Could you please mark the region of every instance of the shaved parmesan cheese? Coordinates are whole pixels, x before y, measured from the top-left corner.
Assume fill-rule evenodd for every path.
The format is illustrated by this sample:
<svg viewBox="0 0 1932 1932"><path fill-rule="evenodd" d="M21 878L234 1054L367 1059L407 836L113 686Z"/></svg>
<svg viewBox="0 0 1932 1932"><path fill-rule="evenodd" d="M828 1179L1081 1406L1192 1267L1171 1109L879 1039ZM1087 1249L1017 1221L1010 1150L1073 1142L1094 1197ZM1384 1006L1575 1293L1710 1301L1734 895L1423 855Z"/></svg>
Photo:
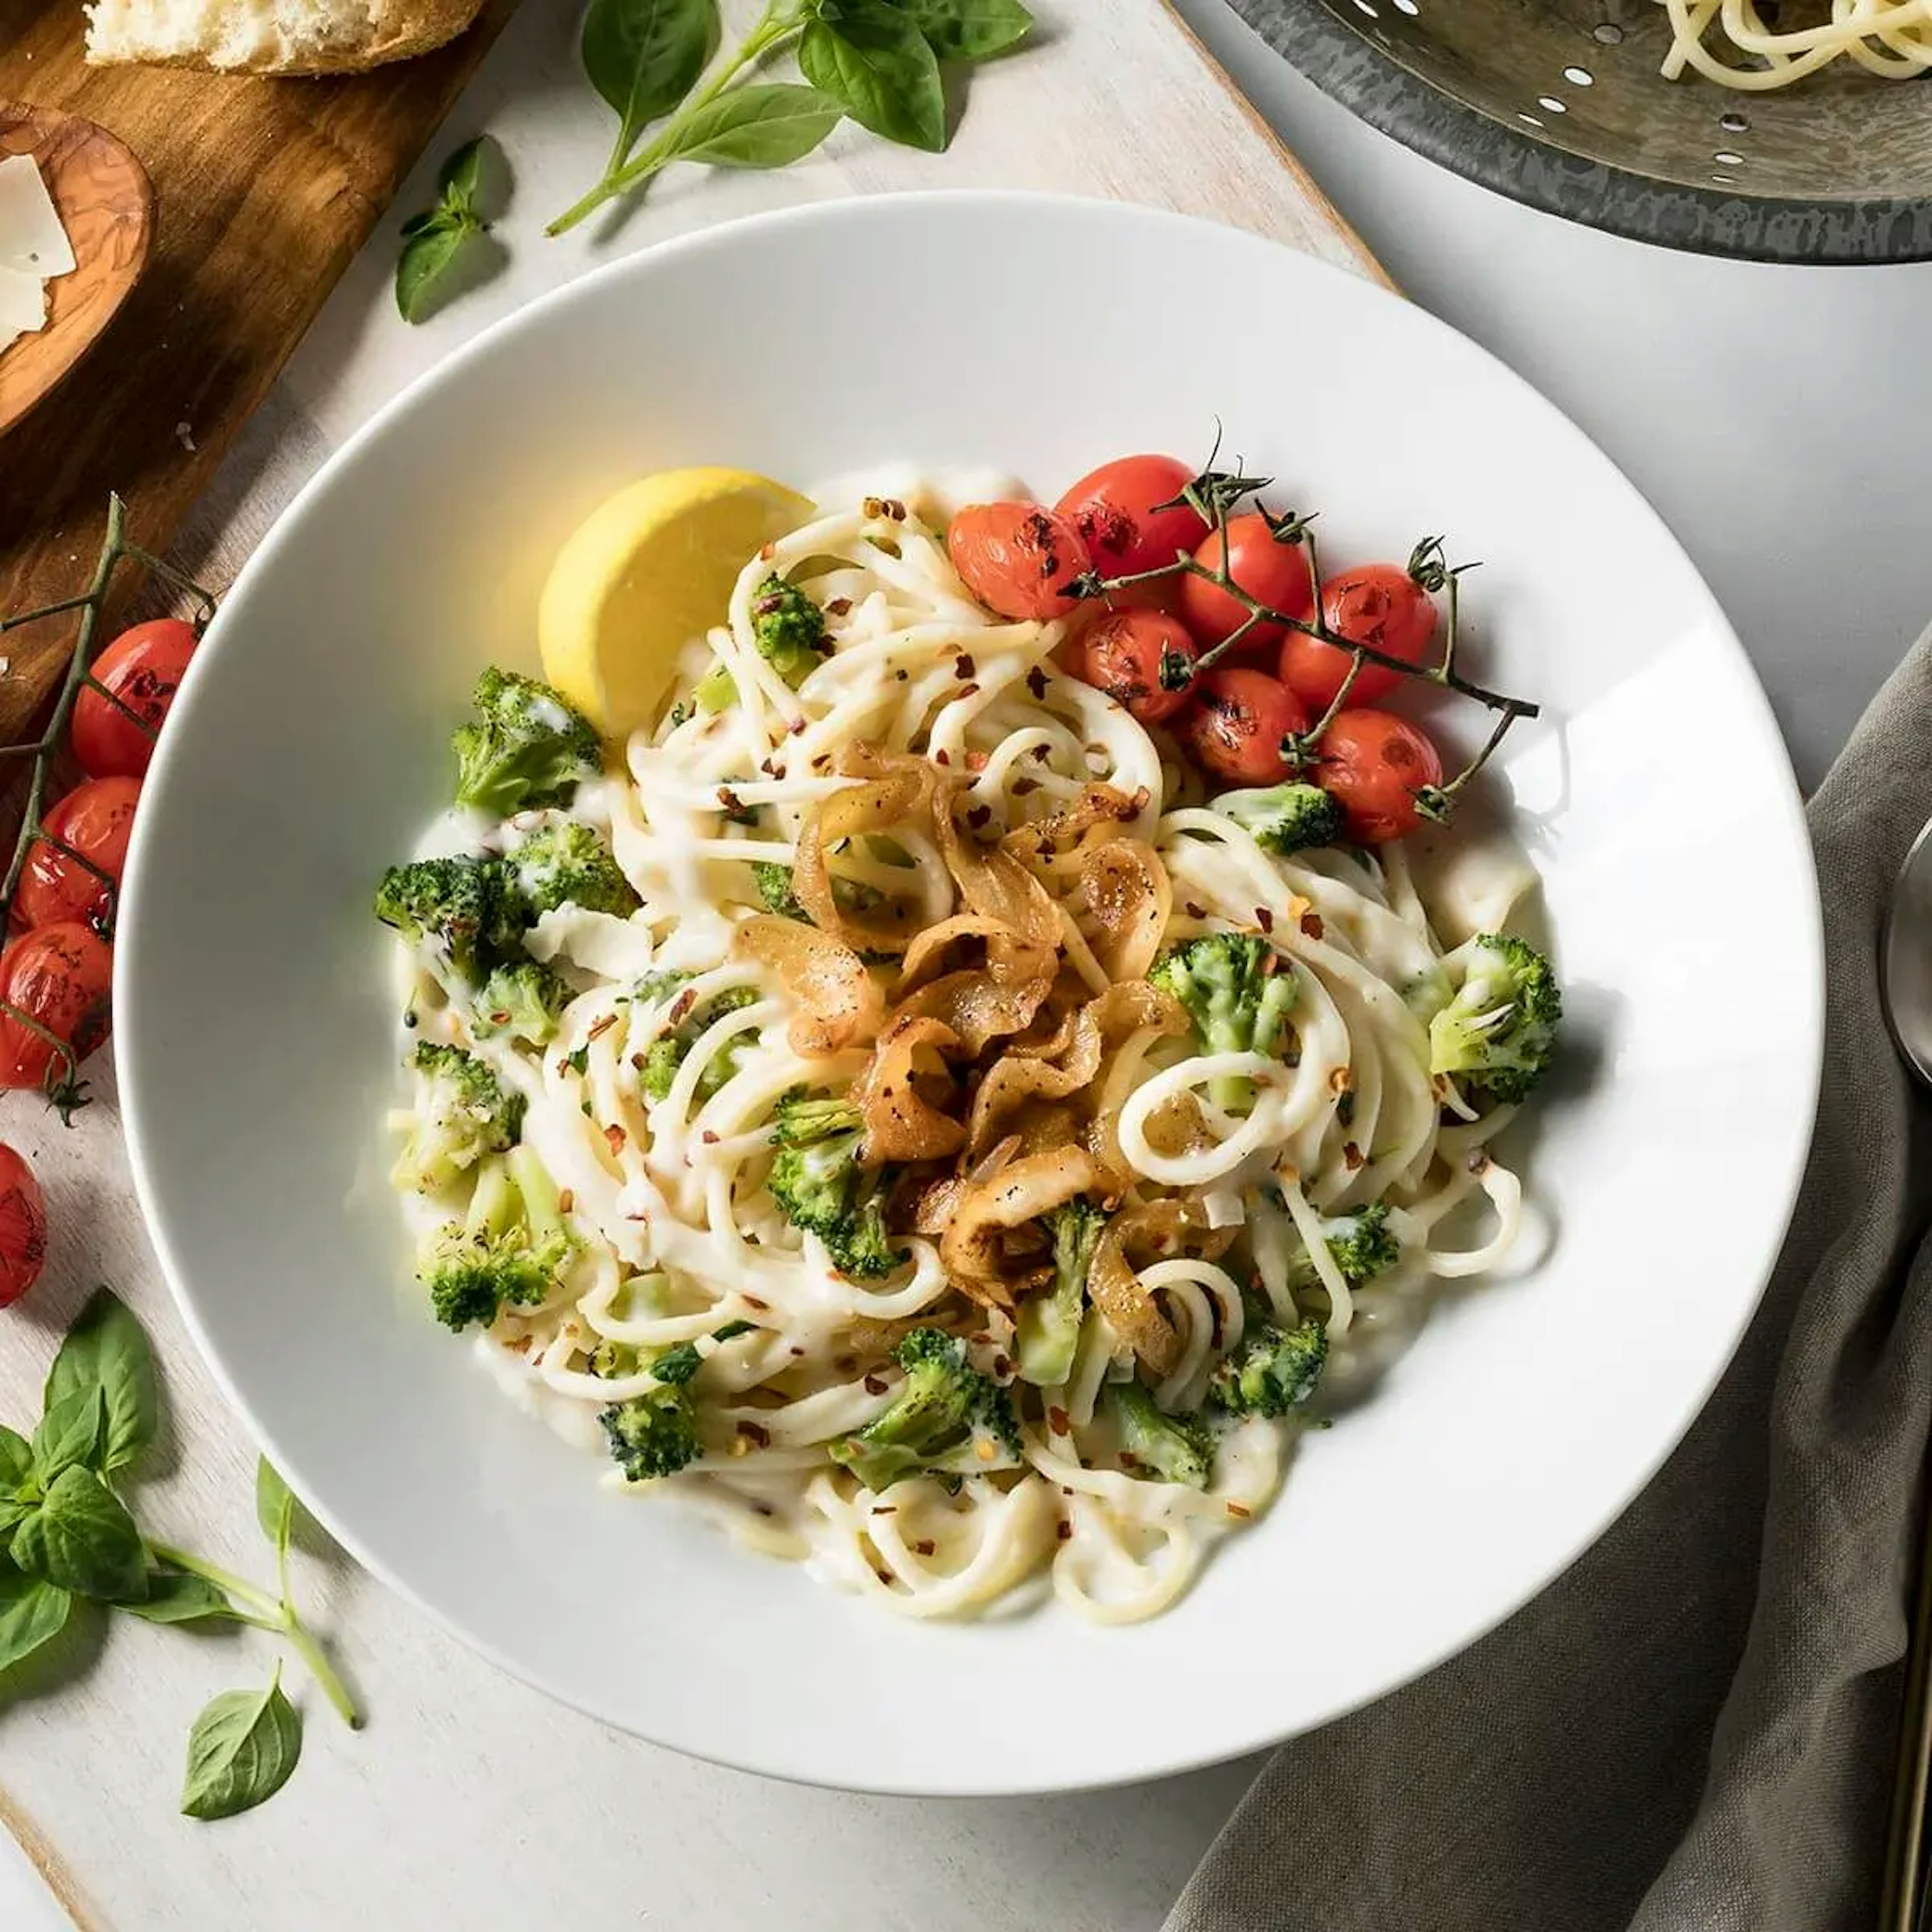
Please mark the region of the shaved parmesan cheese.
<svg viewBox="0 0 1932 1932"><path fill-rule="evenodd" d="M32 157L18 154L0 161L0 265L49 278L73 272L76 265L68 238Z"/></svg>
<svg viewBox="0 0 1932 1932"><path fill-rule="evenodd" d="M41 330L45 322L45 298L43 282L37 274L0 264L0 333L10 340L21 333Z"/></svg>

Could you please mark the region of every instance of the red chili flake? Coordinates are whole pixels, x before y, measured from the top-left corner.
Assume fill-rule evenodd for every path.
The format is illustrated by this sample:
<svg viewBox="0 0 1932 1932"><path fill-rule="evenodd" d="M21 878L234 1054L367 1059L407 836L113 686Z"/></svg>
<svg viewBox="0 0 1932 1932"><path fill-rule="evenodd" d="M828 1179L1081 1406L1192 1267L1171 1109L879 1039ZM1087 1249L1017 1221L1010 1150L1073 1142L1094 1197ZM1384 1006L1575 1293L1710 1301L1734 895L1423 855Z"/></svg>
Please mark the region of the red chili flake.
<svg viewBox="0 0 1932 1932"><path fill-rule="evenodd" d="M770 1431L756 1423L741 1419L735 1424L737 1434L759 1448L768 1447L771 1439Z"/></svg>
<svg viewBox="0 0 1932 1932"><path fill-rule="evenodd" d="M614 1013L604 1016L592 1024L587 1031L586 1040L593 1042L616 1024L618 1016Z"/></svg>
<svg viewBox="0 0 1932 1932"><path fill-rule="evenodd" d="M1031 748L1030 755L1036 762L1046 763L1050 757L1050 748L1045 745L1036 745Z"/></svg>
<svg viewBox="0 0 1932 1932"><path fill-rule="evenodd" d="M930 1558L936 1553L936 1542L931 1539L920 1539L915 1541L912 1546L916 1554L924 1558Z"/></svg>
<svg viewBox="0 0 1932 1932"><path fill-rule="evenodd" d="M717 788L716 795L721 809L726 813L734 814L742 813L746 808L738 795L731 787L721 786Z"/></svg>
<svg viewBox="0 0 1932 1932"><path fill-rule="evenodd" d="M824 608L826 614L836 617L842 617L849 614L852 608L851 600L842 596L831 600Z"/></svg>
<svg viewBox="0 0 1932 1932"><path fill-rule="evenodd" d="M1254 910L1256 922L1264 934L1271 933L1274 927L1274 915L1266 907L1258 907Z"/></svg>
<svg viewBox="0 0 1932 1932"><path fill-rule="evenodd" d="M1352 1172L1359 1169L1364 1163L1364 1156L1358 1146L1352 1141L1345 1144L1343 1152L1345 1166Z"/></svg>
<svg viewBox="0 0 1932 1932"><path fill-rule="evenodd" d="M774 542L768 542L760 547L759 555L761 560L769 561L776 554L776 545Z"/></svg>
<svg viewBox="0 0 1932 1932"><path fill-rule="evenodd" d="M1353 1084L1352 1072L1348 1067L1344 1066L1334 1068L1329 1075L1328 1083L1330 1092L1339 1096L1350 1090Z"/></svg>
<svg viewBox="0 0 1932 1932"><path fill-rule="evenodd" d="M787 727L788 733L793 736L802 735L807 729L808 721L802 715L790 720Z"/></svg>
<svg viewBox="0 0 1932 1932"><path fill-rule="evenodd" d="M883 1568L877 1568L874 1573L880 1583L890 1588L894 1585L895 1580L892 1572Z"/></svg>
<svg viewBox="0 0 1932 1932"><path fill-rule="evenodd" d="M1070 1433L1071 1426L1070 1418L1065 1410L1058 1406L1053 1406L1048 1408L1048 1418L1051 1431L1057 1435L1066 1435Z"/></svg>
<svg viewBox="0 0 1932 1932"><path fill-rule="evenodd" d="M632 1222L642 1223L648 1222L649 1216L643 1211L632 1211L626 1216L626 1221Z"/></svg>
<svg viewBox="0 0 1932 1932"><path fill-rule="evenodd" d="M604 1136L611 1151L614 1154L621 1152L627 1143L627 1136L622 1126L614 1123L605 1126Z"/></svg>
<svg viewBox="0 0 1932 1932"><path fill-rule="evenodd" d="M511 1018L509 1012L506 1010L493 1011L490 1016L493 1025L500 1028L507 1025Z"/></svg>
<svg viewBox="0 0 1932 1932"><path fill-rule="evenodd" d="M1249 1508L1240 1503L1229 1501L1225 1505L1227 1514L1230 1516L1238 1519L1245 1520L1251 1517L1252 1511Z"/></svg>
<svg viewBox="0 0 1932 1932"><path fill-rule="evenodd" d="M1352 1125L1355 1109L1355 1096L1352 1090L1342 1094L1338 1099L1336 1108L1336 1114L1338 1123L1346 1128Z"/></svg>
<svg viewBox="0 0 1932 1932"><path fill-rule="evenodd" d="M992 1365L993 1373L997 1378L1004 1379L1010 1378L1012 1371L1012 1365L1010 1359L1003 1354L998 1354L994 1358Z"/></svg>
<svg viewBox="0 0 1932 1932"><path fill-rule="evenodd" d="M1144 784L1137 788L1132 796L1131 801L1136 816L1144 811L1150 802L1151 794L1148 788Z"/></svg>
<svg viewBox="0 0 1932 1932"><path fill-rule="evenodd" d="M560 1213L568 1214L574 1209L575 1197L573 1189L564 1188L559 1192L557 1204Z"/></svg>
<svg viewBox="0 0 1932 1932"><path fill-rule="evenodd" d="M970 808L967 814L968 825L976 830L982 829L990 821L992 815L991 806L980 803Z"/></svg>
<svg viewBox="0 0 1932 1932"><path fill-rule="evenodd" d="M1070 1540L1074 1533L1072 1524L1063 1520L1057 1522L1055 1533L1057 1540L1064 1541Z"/></svg>
<svg viewBox="0 0 1932 1932"><path fill-rule="evenodd" d="M1010 788L1013 796L1024 796L1039 789L1039 782L1032 778L1022 776L1013 780Z"/></svg>
<svg viewBox="0 0 1932 1932"><path fill-rule="evenodd" d="M1260 969L1264 977L1274 976L1280 969L1280 956L1270 950L1264 957Z"/></svg>
<svg viewBox="0 0 1932 1932"><path fill-rule="evenodd" d="M771 1505L761 1502L754 1502L751 1506L754 1514L762 1518L771 1518L775 1513Z"/></svg>
<svg viewBox="0 0 1932 1932"><path fill-rule="evenodd" d="M1118 1459L1121 1467L1130 1472L1139 1467L1139 1459L1131 1452L1123 1450L1119 1452Z"/></svg>
<svg viewBox="0 0 1932 1932"><path fill-rule="evenodd" d="M970 654L962 652L955 657L954 674L956 680L964 681L973 678L976 674L976 662Z"/></svg>
<svg viewBox="0 0 1932 1932"><path fill-rule="evenodd" d="M889 1516L896 1514L896 1505L874 1505L871 1513L874 1516Z"/></svg>
<svg viewBox="0 0 1932 1932"><path fill-rule="evenodd" d="M1190 917L1197 920L1204 919L1207 915L1206 908L1196 902L1188 901L1184 902L1184 910Z"/></svg>
<svg viewBox="0 0 1932 1932"><path fill-rule="evenodd" d="M981 686L976 682L965 684L961 687L957 694L961 700L970 698L979 694Z"/></svg>
<svg viewBox="0 0 1932 1932"><path fill-rule="evenodd" d="M1036 700L1044 700L1048 688L1048 681L1040 666L1036 665L1029 669L1026 675L1026 682L1029 689Z"/></svg>
<svg viewBox="0 0 1932 1932"><path fill-rule="evenodd" d="M1300 930L1304 935L1312 940L1318 941L1323 938L1325 929L1322 920L1318 914L1311 911L1303 914L1300 922Z"/></svg>
<svg viewBox="0 0 1932 1932"><path fill-rule="evenodd" d="M971 1334L966 1338L969 1342L975 1346L989 1346L993 1345L996 1338L988 1331L982 1330Z"/></svg>
<svg viewBox="0 0 1932 1932"><path fill-rule="evenodd" d="M645 1070L647 1062L646 1055L640 1052L633 1053L629 1058L630 1064L634 1070L640 1072Z"/></svg>
<svg viewBox="0 0 1932 1932"><path fill-rule="evenodd" d="M889 1385L884 1379L868 1373L863 1379L862 1386L867 1393L875 1396L884 1394Z"/></svg>
<svg viewBox="0 0 1932 1932"><path fill-rule="evenodd" d="M909 682L910 674L908 670L904 668L898 668L895 674L896 680L901 682Z"/></svg>
<svg viewBox="0 0 1932 1932"><path fill-rule="evenodd" d="M768 615L774 614L784 608L784 601L782 596L774 593L758 598L754 602L752 607L754 614Z"/></svg>
<svg viewBox="0 0 1932 1932"><path fill-rule="evenodd" d="M989 761L988 754L982 751L968 750L966 759L967 770L975 773L982 772L986 769Z"/></svg>
<svg viewBox="0 0 1932 1932"><path fill-rule="evenodd" d="M740 1298L748 1306L760 1312L768 1312L770 1305L767 1302L749 1294L744 1294Z"/></svg>
<svg viewBox="0 0 1932 1932"><path fill-rule="evenodd" d="M708 1145L714 1145L717 1144L719 1138L715 1131L708 1129L701 1131L700 1137L702 1142Z"/></svg>
<svg viewBox="0 0 1932 1932"><path fill-rule="evenodd" d="M866 496L862 501L862 513L866 518L875 520L886 514L884 500L877 496Z"/></svg>
<svg viewBox="0 0 1932 1932"><path fill-rule="evenodd" d="M1491 1164L1490 1158L1484 1150L1478 1149L1469 1156L1466 1162L1467 1171L1474 1176L1480 1177L1486 1173Z"/></svg>
<svg viewBox="0 0 1932 1932"><path fill-rule="evenodd" d="M673 1027L679 1026L688 1017L695 1003L696 995L693 989L688 987L680 992L668 1014L668 1023Z"/></svg>
<svg viewBox="0 0 1932 1932"><path fill-rule="evenodd" d="M793 1344L789 1348L788 1352L792 1358L801 1359L806 1356L807 1352L803 1347Z"/></svg>
<svg viewBox="0 0 1932 1932"><path fill-rule="evenodd" d="M935 751L933 755L935 763L943 766L950 765L950 759L948 753L943 748Z"/></svg>
<svg viewBox="0 0 1932 1932"><path fill-rule="evenodd" d="M1063 1495L1070 1498L1073 1496L1074 1492L1071 1487L1063 1485L1061 1488Z"/></svg>
<svg viewBox="0 0 1932 1932"><path fill-rule="evenodd" d="M830 754L822 754L815 756L811 762L811 769L816 772L829 770L832 761Z"/></svg>

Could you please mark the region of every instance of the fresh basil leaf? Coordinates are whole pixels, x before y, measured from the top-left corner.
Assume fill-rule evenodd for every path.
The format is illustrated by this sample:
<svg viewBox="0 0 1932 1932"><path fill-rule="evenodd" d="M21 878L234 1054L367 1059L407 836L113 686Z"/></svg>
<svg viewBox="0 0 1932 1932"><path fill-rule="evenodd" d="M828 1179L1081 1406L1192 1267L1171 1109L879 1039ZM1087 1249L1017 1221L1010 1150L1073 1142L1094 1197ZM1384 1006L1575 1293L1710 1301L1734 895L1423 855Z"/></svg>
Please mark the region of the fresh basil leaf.
<svg viewBox="0 0 1932 1932"><path fill-rule="evenodd" d="M776 82L731 89L692 116L682 130L672 158L715 166L751 169L778 168L794 163L819 147L844 116L842 106L813 87Z"/></svg>
<svg viewBox="0 0 1932 1932"><path fill-rule="evenodd" d="M1024 38L1034 25L1034 16L1018 0L896 0L896 4L917 23L935 55L940 59L973 62L1007 51Z"/></svg>
<svg viewBox="0 0 1932 1932"><path fill-rule="evenodd" d="M43 1406L50 1411L61 1400L90 1387L99 1387L104 1399L106 1417L99 1468L104 1474L129 1465L153 1438L158 1425L158 1388L151 1348L137 1319L110 1290L104 1286L98 1288L72 1327L52 1366L46 1386Z"/></svg>
<svg viewBox="0 0 1932 1932"><path fill-rule="evenodd" d="M847 112L868 130L900 144L937 152L946 146L945 103L936 59L916 22L882 0L821 0L820 14L808 26L799 46L799 65L806 80L842 104Z"/></svg>
<svg viewBox="0 0 1932 1932"><path fill-rule="evenodd" d="M440 202L436 207L411 218L403 224L399 232L406 241L422 235L454 232L460 227L460 222Z"/></svg>
<svg viewBox="0 0 1932 1932"><path fill-rule="evenodd" d="M76 1594L111 1601L140 1598L146 1591L147 1558L137 1528L126 1508L93 1471L78 1465L65 1468L49 1487L45 1498L14 1531L11 1555L20 1569Z"/></svg>
<svg viewBox="0 0 1932 1932"><path fill-rule="evenodd" d="M298 1501L266 1457L258 1458L256 1490L256 1507L258 1523L279 1554L286 1549L291 1537Z"/></svg>
<svg viewBox="0 0 1932 1932"><path fill-rule="evenodd" d="M231 1692L217 1696L202 1710L190 1731L181 1808L184 1815L209 1821L236 1815L266 1802L285 1784L299 1757L302 1738L300 1717L279 1687L280 1666L266 1690Z"/></svg>
<svg viewBox="0 0 1932 1932"><path fill-rule="evenodd" d="M97 1386L77 1390L50 1406L35 1430L32 1445L34 1474L44 1493L64 1470L76 1465L98 1466L106 1426L105 1398L100 1388Z"/></svg>
<svg viewBox="0 0 1932 1932"><path fill-rule="evenodd" d="M620 125L613 165L622 164L645 126L676 106L693 87L710 57L718 32L716 0L592 0L584 20L580 44L582 62L593 87L618 115Z"/></svg>
<svg viewBox="0 0 1932 1932"><path fill-rule="evenodd" d="M44 1580L28 1576L0 1558L0 1672L26 1657L56 1636L65 1624L72 1601L68 1592Z"/></svg>
<svg viewBox="0 0 1932 1932"><path fill-rule="evenodd" d="M146 1597L121 1602L116 1606L154 1623L171 1624L235 1616L235 1608L222 1592L202 1577L178 1572L155 1571L148 1574Z"/></svg>
<svg viewBox="0 0 1932 1932"><path fill-rule="evenodd" d="M0 1424L0 1495L8 1494L28 1480L33 1467L32 1452L28 1441L11 1430Z"/></svg>
<svg viewBox="0 0 1932 1932"><path fill-rule="evenodd" d="M3 1553L14 1529L38 1506L36 1501L0 1490L0 1553Z"/></svg>
<svg viewBox="0 0 1932 1932"><path fill-rule="evenodd" d="M482 181L487 136L480 135L458 148L445 163L438 176L442 206L457 214L478 214L476 201Z"/></svg>
<svg viewBox="0 0 1932 1932"><path fill-rule="evenodd" d="M404 320L414 324L433 313L440 298L438 292L458 256L472 236L481 232L480 226L472 223L454 227L438 227L419 232L406 240L398 261L395 282L395 297L398 310Z"/></svg>

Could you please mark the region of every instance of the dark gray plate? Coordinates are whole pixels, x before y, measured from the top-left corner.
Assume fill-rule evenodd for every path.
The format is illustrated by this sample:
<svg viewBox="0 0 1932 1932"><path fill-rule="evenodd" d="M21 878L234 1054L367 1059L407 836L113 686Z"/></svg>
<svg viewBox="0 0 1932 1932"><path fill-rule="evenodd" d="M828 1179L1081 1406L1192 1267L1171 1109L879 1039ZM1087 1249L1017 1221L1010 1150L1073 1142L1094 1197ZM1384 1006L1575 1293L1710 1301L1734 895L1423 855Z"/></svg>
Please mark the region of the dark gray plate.
<svg viewBox="0 0 1932 1932"><path fill-rule="evenodd" d="M1656 0L1229 0L1237 11L1303 73L1371 124L1456 172L1527 204L1633 238L1710 254L1784 262L1870 263L1932 259L1932 93L1922 81L1887 82L1841 62L1802 83L1773 92L1745 94L1696 79L1666 82L1658 70L1670 35Z"/></svg>

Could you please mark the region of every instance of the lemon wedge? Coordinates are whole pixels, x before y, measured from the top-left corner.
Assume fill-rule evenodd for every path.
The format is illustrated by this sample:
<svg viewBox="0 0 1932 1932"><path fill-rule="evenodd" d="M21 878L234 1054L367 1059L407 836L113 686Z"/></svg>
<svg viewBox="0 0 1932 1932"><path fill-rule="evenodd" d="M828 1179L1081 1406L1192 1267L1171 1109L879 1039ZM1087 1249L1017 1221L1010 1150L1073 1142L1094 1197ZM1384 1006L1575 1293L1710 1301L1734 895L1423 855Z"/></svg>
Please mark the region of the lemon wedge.
<svg viewBox="0 0 1932 1932"><path fill-rule="evenodd" d="M620 740L657 717L670 693L684 647L723 621L737 574L760 547L805 523L815 512L812 501L764 476L728 468L696 467L658 472L627 487L606 500L580 525L557 554L538 603L538 642L545 676L610 740Z"/></svg>

